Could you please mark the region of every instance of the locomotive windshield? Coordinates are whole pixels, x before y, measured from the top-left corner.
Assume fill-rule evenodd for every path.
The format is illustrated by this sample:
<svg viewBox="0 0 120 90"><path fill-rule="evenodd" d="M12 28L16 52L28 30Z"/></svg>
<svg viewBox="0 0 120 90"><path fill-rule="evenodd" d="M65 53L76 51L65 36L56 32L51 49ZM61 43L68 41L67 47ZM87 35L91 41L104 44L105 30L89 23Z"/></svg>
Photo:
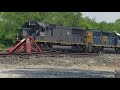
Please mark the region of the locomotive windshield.
<svg viewBox="0 0 120 90"><path fill-rule="evenodd" d="M39 36L41 31L44 32L44 29L41 27L43 26L41 26L36 22L28 22L26 23L22 26L24 35L35 36ZM26 35L26 33L27 33L27 34Z"/></svg>

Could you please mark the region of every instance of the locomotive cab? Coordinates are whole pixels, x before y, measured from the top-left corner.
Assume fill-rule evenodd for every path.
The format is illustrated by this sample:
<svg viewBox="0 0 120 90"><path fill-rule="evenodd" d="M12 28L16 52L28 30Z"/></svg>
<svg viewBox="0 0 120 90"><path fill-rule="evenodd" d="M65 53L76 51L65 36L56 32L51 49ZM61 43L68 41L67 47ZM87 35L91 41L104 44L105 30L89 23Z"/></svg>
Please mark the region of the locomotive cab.
<svg viewBox="0 0 120 90"><path fill-rule="evenodd" d="M45 36L45 25L42 24L44 23L33 22L35 21L29 21L31 22L27 22L22 25L21 29L18 30L19 34L20 33L19 37L32 36L33 36L34 39L36 39L36 36Z"/></svg>

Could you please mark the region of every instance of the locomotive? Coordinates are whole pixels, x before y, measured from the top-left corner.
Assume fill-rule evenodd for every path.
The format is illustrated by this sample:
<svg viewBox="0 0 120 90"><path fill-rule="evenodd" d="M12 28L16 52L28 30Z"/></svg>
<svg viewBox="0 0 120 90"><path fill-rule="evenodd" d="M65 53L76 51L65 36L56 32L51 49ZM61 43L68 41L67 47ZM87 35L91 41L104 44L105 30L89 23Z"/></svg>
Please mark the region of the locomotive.
<svg viewBox="0 0 120 90"><path fill-rule="evenodd" d="M29 22L25 22L18 31L18 39L21 39L25 37L26 36L33 36L33 37L36 41L38 45L39 45L41 49L46 50L55 50L66 51L83 52L104 52L120 53L120 35L117 33L113 32L109 32L97 29L95 29L85 30L79 27L66 27L62 25L52 24L45 23L33 21L27 21Z"/></svg>

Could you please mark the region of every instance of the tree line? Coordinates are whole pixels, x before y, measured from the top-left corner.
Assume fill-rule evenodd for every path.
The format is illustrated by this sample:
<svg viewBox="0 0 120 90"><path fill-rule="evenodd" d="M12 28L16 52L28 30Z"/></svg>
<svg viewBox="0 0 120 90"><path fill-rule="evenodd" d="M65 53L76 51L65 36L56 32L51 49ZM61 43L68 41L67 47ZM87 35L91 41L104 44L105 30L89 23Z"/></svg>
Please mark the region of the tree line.
<svg viewBox="0 0 120 90"><path fill-rule="evenodd" d="M118 31L116 32L120 33L120 19L118 19L113 23L108 23L104 21L99 23L97 22L96 22L95 18L91 19L87 17L81 17L83 16L81 12L0 12L0 48L3 48L8 47L14 43L16 39L16 34L18 30L23 23L27 21L38 21L46 23L57 24L63 25L66 26L74 26L79 27L85 29L99 29L107 31Z"/></svg>

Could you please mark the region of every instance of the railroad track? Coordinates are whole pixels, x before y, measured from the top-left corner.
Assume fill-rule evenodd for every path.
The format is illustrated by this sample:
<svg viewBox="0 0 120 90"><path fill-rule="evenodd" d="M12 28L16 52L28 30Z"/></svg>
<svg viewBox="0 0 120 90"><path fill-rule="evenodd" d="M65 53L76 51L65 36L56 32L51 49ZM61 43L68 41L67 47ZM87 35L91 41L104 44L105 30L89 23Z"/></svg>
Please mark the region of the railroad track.
<svg viewBox="0 0 120 90"><path fill-rule="evenodd" d="M86 57L99 56L99 54L97 53L79 53L65 52L54 52L46 51L42 53L34 53L30 54L24 53L14 53L10 54L6 52L7 53L3 52L5 53L0 53L0 57L8 57L15 56L19 56L25 58L23 57L35 56L36 58L43 57L66 57L67 56L77 58L82 57Z"/></svg>

